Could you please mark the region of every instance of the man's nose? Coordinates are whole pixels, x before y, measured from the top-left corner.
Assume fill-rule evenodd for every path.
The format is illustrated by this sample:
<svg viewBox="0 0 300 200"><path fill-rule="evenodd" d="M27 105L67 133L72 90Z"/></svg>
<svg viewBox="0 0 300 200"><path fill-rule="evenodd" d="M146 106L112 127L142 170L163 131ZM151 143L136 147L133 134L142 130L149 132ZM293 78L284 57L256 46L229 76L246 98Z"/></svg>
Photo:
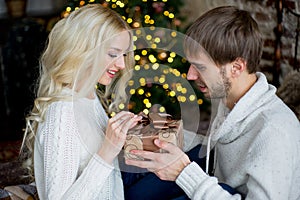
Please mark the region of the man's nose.
<svg viewBox="0 0 300 200"><path fill-rule="evenodd" d="M193 65L191 65L188 71L187 78L189 80L197 80L199 77L199 73L198 75L199 72L195 69Z"/></svg>

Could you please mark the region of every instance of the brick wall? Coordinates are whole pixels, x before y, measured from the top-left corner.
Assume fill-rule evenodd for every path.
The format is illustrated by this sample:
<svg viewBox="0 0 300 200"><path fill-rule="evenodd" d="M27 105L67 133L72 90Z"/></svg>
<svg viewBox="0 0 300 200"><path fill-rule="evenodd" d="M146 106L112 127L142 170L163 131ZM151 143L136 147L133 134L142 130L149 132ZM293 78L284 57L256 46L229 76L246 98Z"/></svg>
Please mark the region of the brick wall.
<svg viewBox="0 0 300 200"><path fill-rule="evenodd" d="M187 26L205 11L212 8L223 5L234 5L242 9L249 11L256 20L263 34L264 41L264 46L262 59L260 66L261 71L265 73L269 81L273 84L273 72L276 66L275 58L276 36L275 31L277 27L277 17L276 0L196 0L185 0L185 7L181 9L183 14L188 16L188 20L185 22ZM295 40L297 24L297 18L293 16L284 8L283 17L282 15L283 33L281 38L280 49L281 57L278 62L280 71L279 75L279 85L285 76L285 75L293 69L295 50ZM293 8L297 7L296 1L291 0L285 2ZM298 54L300 56L300 48L298 48ZM299 56L298 57L298 63L299 61Z"/></svg>

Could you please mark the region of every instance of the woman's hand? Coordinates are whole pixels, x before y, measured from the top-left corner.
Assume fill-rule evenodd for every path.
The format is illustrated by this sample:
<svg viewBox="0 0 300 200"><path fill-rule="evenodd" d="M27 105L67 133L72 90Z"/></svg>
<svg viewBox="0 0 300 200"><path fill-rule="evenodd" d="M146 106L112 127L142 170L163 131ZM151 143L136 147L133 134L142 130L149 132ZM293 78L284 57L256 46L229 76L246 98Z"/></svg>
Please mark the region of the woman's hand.
<svg viewBox="0 0 300 200"><path fill-rule="evenodd" d="M167 151L167 153L163 153L153 152L138 150L131 150L130 153L139 157L145 158L147 160L140 160L126 159L126 164L148 169L150 171L154 173L162 180L175 181L177 177L181 172L190 162L188 156L178 147L171 143L170 143L156 139L154 142L159 148Z"/></svg>
<svg viewBox="0 0 300 200"><path fill-rule="evenodd" d="M118 155L122 148L124 144L126 139L126 135L129 129L136 125L141 119L141 117L134 114L130 112L122 111L121 112L117 114L113 117L108 120L108 124L107 126L105 139L98 153L107 163L111 164L114 158Z"/></svg>

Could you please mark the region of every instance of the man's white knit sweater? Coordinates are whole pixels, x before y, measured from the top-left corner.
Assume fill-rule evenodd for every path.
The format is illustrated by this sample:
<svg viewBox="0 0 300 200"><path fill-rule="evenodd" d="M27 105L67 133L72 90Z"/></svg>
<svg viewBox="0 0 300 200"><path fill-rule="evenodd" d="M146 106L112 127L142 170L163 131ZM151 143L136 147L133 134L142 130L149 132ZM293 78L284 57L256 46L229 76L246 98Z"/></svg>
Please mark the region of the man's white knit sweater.
<svg viewBox="0 0 300 200"><path fill-rule="evenodd" d="M224 104L220 104L216 119L221 121L214 121L210 130L212 143L215 143L215 153L216 159L214 177L209 176L195 163L189 164L176 179L176 183L182 188L191 199L215 200L216 199L233 199L274 200L300 200L300 124L294 114L275 94L276 89L267 83L266 77L261 73L257 73L258 80L252 88L243 96L229 113ZM220 182L226 183L237 190L241 194L231 195L219 186ZM225 119L219 116L224 116L225 111Z"/></svg>
<svg viewBox="0 0 300 200"><path fill-rule="evenodd" d="M113 166L104 162L96 153L104 139L104 132L108 119L102 106L97 98L92 100L84 98L74 102L55 102L50 105L45 115L45 121L39 125L35 143L34 156L34 161L35 179L38 191L39 198L42 200L47 199L56 200L61 199L65 200L70 199L111 199L113 200L124 199L123 190L123 186L117 160L114 162Z"/></svg>

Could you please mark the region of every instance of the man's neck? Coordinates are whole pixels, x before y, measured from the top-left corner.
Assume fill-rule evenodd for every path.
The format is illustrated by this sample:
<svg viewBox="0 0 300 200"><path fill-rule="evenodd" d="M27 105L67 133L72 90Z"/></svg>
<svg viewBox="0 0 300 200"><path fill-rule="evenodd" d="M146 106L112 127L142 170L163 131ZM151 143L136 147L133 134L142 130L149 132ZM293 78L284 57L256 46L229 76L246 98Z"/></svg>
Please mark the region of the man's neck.
<svg viewBox="0 0 300 200"><path fill-rule="evenodd" d="M225 101L227 107L228 107L231 111L234 107L238 102L250 89L255 83L257 81L257 77L255 73L251 74L245 74L232 81L232 87Z"/></svg>

